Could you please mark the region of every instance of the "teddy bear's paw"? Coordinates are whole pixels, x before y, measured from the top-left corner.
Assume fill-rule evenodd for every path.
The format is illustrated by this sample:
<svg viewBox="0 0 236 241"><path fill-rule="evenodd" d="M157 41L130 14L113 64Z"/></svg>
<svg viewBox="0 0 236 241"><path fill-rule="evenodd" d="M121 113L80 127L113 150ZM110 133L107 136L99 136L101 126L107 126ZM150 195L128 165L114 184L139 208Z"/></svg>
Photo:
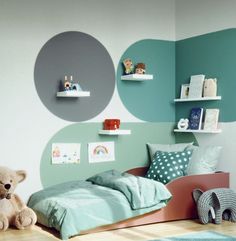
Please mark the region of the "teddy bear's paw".
<svg viewBox="0 0 236 241"><path fill-rule="evenodd" d="M5 215L1 214L0 215L0 231L4 231L9 227L9 223L7 217Z"/></svg>
<svg viewBox="0 0 236 241"><path fill-rule="evenodd" d="M28 228L32 226L36 223L37 219L36 215L33 210L29 208L25 208L16 215L15 222L15 226L19 229L24 229Z"/></svg>

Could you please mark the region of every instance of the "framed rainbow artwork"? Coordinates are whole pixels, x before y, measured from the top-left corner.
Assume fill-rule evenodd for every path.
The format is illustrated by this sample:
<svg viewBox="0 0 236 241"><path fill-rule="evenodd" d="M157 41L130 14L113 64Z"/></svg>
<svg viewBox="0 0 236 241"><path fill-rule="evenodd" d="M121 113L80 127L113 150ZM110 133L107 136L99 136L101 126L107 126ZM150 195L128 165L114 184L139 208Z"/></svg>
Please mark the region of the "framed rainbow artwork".
<svg viewBox="0 0 236 241"><path fill-rule="evenodd" d="M88 151L89 163L97 163L102 162L115 161L115 151L114 142L97 142L95 143L88 143Z"/></svg>

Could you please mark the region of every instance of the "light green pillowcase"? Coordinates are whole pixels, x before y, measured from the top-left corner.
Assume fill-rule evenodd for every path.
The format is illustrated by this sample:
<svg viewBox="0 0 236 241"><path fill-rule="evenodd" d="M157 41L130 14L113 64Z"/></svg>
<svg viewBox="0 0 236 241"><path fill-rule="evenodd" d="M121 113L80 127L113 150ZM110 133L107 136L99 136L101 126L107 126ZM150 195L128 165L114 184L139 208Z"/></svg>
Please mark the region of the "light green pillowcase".
<svg viewBox="0 0 236 241"><path fill-rule="evenodd" d="M147 146L149 154L150 161L152 161L155 153L158 151L169 152L176 152L183 151L187 148L191 149L191 146L193 146L193 142L189 143L185 143L169 144L155 144L147 143Z"/></svg>
<svg viewBox="0 0 236 241"><path fill-rule="evenodd" d="M221 146L207 146L203 147L196 147L193 149L193 153L186 170L186 174L188 175L207 174L216 172L216 167L219 161L220 156L222 148Z"/></svg>

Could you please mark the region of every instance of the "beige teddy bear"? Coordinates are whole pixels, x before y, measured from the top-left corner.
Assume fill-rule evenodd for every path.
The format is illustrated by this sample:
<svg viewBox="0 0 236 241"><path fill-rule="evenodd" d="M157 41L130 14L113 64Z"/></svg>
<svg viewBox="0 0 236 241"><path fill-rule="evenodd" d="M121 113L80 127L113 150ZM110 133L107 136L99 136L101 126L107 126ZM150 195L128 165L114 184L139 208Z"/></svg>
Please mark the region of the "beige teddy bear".
<svg viewBox="0 0 236 241"><path fill-rule="evenodd" d="M36 223L37 217L33 210L27 207L17 194L14 194L14 191L18 183L22 182L26 177L26 172L22 170L14 171L8 168L0 166L0 231L5 231L11 224L19 229L24 229L32 226Z"/></svg>

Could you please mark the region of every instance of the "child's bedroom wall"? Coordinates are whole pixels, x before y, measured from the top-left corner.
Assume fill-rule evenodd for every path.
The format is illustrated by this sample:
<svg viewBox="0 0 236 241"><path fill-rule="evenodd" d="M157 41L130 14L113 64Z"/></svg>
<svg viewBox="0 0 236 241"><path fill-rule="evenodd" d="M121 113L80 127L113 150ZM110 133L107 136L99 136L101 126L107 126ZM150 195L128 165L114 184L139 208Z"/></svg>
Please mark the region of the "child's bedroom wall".
<svg viewBox="0 0 236 241"><path fill-rule="evenodd" d="M0 128L1 138L1 164L14 169L25 169L28 173L28 179L18 187L17 192L26 199L33 192L42 188L42 184L48 185L46 176L54 176L54 169L50 172L47 168L48 162L45 166L44 154L51 140L58 137L62 133L75 127L84 131L82 123L76 123L60 118L49 110L41 100L41 96L35 85L35 66L36 60L45 43L58 34L69 31L76 31L91 35L104 46L111 58L116 73L122 56L134 43L145 40L162 40L171 43L167 47L168 55L173 57L164 67L164 71L171 69L170 77L173 78L175 69L173 42L175 38L175 0L151 0L147 2L139 0L119 1L102 0L98 1L94 0L44 0L40 1L34 0L1 0L0 7L0 19L1 43L0 47L1 57L1 98L0 107L2 111ZM116 86L110 100L103 111L91 119L86 120L93 123L88 127L90 131L92 126L96 131L87 141L94 141L107 139L97 134L97 127L102 125L102 121L106 118L118 118L133 131L137 130L135 135L113 138L108 139L118 142L118 149L123 151L117 155L118 160L112 165L106 166L98 164L82 169L88 160L83 158L86 152L84 148L81 158L81 164L75 167L82 170L78 171L86 177L86 169L88 175L105 168L116 167L123 170L129 167L145 162L146 152L145 141L149 140L166 143L175 142L171 132L174 120L174 112L173 107L169 107L171 103L166 103L166 109L172 108L173 113L165 113L164 120L155 117L153 125L147 124L143 129L137 124L146 118L136 115L125 107L126 103L120 99ZM131 145L133 154L128 150L126 160L120 160L125 156L123 148L130 139L136 138L135 143L139 143L137 152ZM166 88L165 82L161 80L159 76L165 76L163 70L157 65L156 70L159 75L153 76L158 79L159 91L163 93L162 88ZM174 98L175 84L175 79L169 79L167 83L170 92L171 99ZM82 147L86 148L85 139L81 140L78 134L74 133L73 140L82 141ZM71 178L69 170L73 166L66 166L63 173L66 177ZM150 136L143 137L144 130L149 130ZM150 93L145 93L139 98L144 100ZM149 107L155 112L155 105L153 101ZM88 71L90 71L90 61L86 59ZM137 53L137 61L146 61L138 57L139 53ZM96 71L104 72L109 70L100 69ZM147 66L147 69L154 68L156 66ZM155 93L158 101L158 92ZM140 153L140 145L142 145L142 150ZM42 87L47 91L47 86ZM49 82L49 88L51 88L51 82Z"/></svg>
<svg viewBox="0 0 236 241"><path fill-rule="evenodd" d="M17 192L26 199L31 193L51 184L70 179L77 176L85 177L99 171L111 168L117 168L121 170L147 163L147 154L145 144L148 140L159 143L171 143L175 141L172 131L175 120L175 109L173 103L177 89L195 69L185 71L183 58L187 44L193 40L194 44L188 53L190 57L192 49L196 46L195 39L186 39L200 35L235 27L236 19L234 12L236 5L234 0L223 1L219 0L151 0L147 1L135 0L124 0L118 1L112 0L44 0L40 1L34 0L0 0L0 24L1 38L0 42L2 87L0 107L2 111L0 124L1 142L1 165L5 165L15 169L25 169L28 173L27 181L18 186ZM46 43L54 37L65 32L80 32L92 36L107 52L111 60L116 83L111 89L110 97L102 110L95 116L79 122L80 118L73 119L67 118L63 113L63 118L53 112L41 101L42 95L48 93L47 85L43 87L46 91L40 94L37 88L36 68L35 64ZM223 146L222 160L219 167L223 170L230 170L235 177L234 147L236 143L235 132L236 127L234 119L224 119L227 108L223 106L221 119L223 132L218 135L194 135L200 145L210 144ZM63 142L80 142L83 149L81 155L81 164L74 166L59 166L50 164L50 153L51 145L54 141ZM137 62L142 61L147 63L147 71L154 75L154 81L149 83L127 83L120 80L122 58L131 56ZM88 165L86 146L89 141L114 141L117 146L116 161L108 164L100 164ZM105 118L120 118L124 127L130 129L134 133L129 136L111 137L99 136L97 132ZM228 97L227 103L233 103L234 97L229 95L225 87L227 83L217 75L223 102ZM90 69L90 61L86 59L89 72L95 71ZM232 179L232 187L236 188L236 180ZM207 68L203 70L214 76L214 71L209 73ZM106 69L96 69L104 73ZM175 84L175 71L178 80ZM204 55L198 62L204 61ZM90 134L86 136L86 128ZM53 87L50 81L49 89ZM177 119L179 113L177 108Z"/></svg>
<svg viewBox="0 0 236 241"><path fill-rule="evenodd" d="M218 82L218 94L222 96L222 100L210 103L195 103L194 105L206 108L220 108L220 122L222 133L214 135L210 134L196 134L195 137L199 145L218 145L223 147L221 158L219 165L219 169L231 172L231 187L236 189L235 151L236 141L236 114L234 106L236 102L235 95L236 83L235 85L236 74L235 70L236 54L236 49L235 45L236 39L236 14L235 16L236 1L232 0L220 1L222 0L202 0L198 1L192 0L178 0L176 6L176 36L177 40L176 49L176 92L178 96L180 92L180 87L182 83L188 83L190 75L197 74L205 74L207 78L217 78ZM176 114L177 120L181 117L188 117L187 110L194 106L190 104L177 105Z"/></svg>

